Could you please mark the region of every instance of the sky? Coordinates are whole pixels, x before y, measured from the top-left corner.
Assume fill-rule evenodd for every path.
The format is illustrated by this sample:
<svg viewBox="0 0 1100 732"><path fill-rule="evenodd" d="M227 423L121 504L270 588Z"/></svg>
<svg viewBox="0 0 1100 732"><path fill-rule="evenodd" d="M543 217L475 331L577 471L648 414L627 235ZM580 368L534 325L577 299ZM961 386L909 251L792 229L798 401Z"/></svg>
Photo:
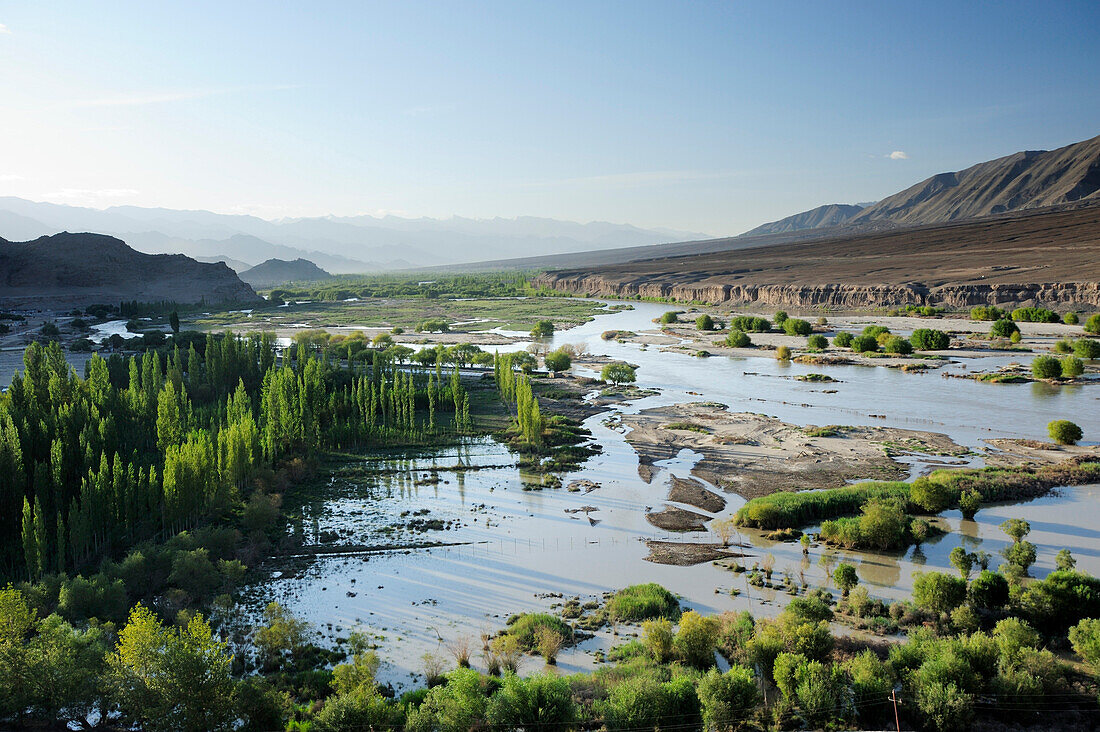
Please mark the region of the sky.
<svg viewBox="0 0 1100 732"><path fill-rule="evenodd" d="M539 216L580 221L599 220L728 236L822 203L875 201L931 175L1025 149L1048 149L1100 135L1100 42L1100 3L1088 2L592 2L277 2L272 0L169 3L0 0L0 195L95 207L130 204L280 217L357 214L475 218Z"/></svg>

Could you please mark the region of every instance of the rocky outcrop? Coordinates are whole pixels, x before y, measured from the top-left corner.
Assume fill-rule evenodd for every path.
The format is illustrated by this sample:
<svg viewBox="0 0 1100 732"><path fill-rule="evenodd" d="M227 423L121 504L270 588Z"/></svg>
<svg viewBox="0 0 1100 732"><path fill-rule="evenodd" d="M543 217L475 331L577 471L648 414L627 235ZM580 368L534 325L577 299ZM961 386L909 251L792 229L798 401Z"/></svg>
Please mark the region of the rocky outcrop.
<svg viewBox="0 0 1100 732"><path fill-rule="evenodd" d="M56 304L122 301L195 303L216 304L254 304L264 301L224 263L202 263L181 254L145 254L136 251L119 239L99 234L64 232L20 243L0 239L0 298L15 299Z"/></svg>
<svg viewBox="0 0 1100 732"><path fill-rule="evenodd" d="M726 303L767 307L858 309L900 306L909 304L964 308L980 305L1019 306L1039 305L1094 309L1100 306L1100 284L1096 283L953 284L930 286L917 282L898 285L731 285L657 282L643 280L618 280L601 275L550 272L536 277L534 285L577 294L620 299L649 298L669 299L686 302L695 301L716 304Z"/></svg>

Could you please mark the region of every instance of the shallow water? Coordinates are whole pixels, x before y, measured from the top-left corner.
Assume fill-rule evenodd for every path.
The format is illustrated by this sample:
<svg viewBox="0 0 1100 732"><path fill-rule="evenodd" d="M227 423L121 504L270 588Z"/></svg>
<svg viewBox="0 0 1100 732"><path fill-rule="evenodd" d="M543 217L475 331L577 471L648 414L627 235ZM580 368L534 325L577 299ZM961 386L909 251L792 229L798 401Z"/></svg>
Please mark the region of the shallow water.
<svg viewBox="0 0 1100 732"><path fill-rule="evenodd" d="M447 655L447 645L460 638L499 631L510 613L547 609L564 598L598 599L604 592L639 582L657 581L683 597L685 605L707 613L744 608L762 616L778 612L782 603L776 592L748 587L746 576L709 563L687 568L646 563L645 539L715 541L705 532L670 536L646 522L645 512L665 502L671 474L686 478L699 456L688 451L660 464L650 484L639 479L637 454L624 439L618 416L659 405L702 400L722 402L733 410L765 413L793 423L881 425L944 432L960 443L977 449L989 437L1045 438L1045 424L1054 418L1073 417L1089 436L1100 432L1095 392L1087 387L1050 387L1042 384L996 385L877 367L784 365L771 358L699 358L600 339L606 329L649 331L666 306L632 302L634 310L613 313L554 336L550 346L583 343L589 352L638 363L638 387L658 389L660 394L609 409L585 422L604 451L562 481L592 480L601 486L589 493L561 489L523 490L524 478L505 449L487 439L385 463L386 474L337 477L324 496L307 506L306 532L336 532L335 543L400 545L420 541L462 543L456 546L323 557L271 566L286 574L255 589L254 601L281 600L335 639L357 628L374 635L384 662L379 678L400 687L416 683L424 652ZM913 571L950 566L946 555L958 544L995 554L1009 542L996 525L1010 516L1031 520L1040 558L1032 573L1040 577L1052 568L1055 551L1068 545L1085 571L1100 572L1100 531L1091 528L1100 505L1100 485L1068 489L1025 505L986 507L972 522L962 522L957 512L948 512L939 520L952 532L898 556L835 551L816 545L805 558L797 543L775 544L750 531L747 566L772 553L776 570L814 585L827 585L830 568L842 560L853 562L874 596L897 598L911 591ZM590 668L591 650L608 647L616 640L606 631L559 658L560 671ZM989 368L1030 358L1029 353L961 360L944 369ZM440 519L449 528L421 533L385 528L417 518ZM823 370L841 381L826 387L782 377ZM939 458L913 455L909 460L914 475ZM736 511L744 499L729 493L723 516ZM452 470L458 464L492 466L481 470ZM527 659L525 670L541 668L541 661ZM439 483L424 483L437 470Z"/></svg>

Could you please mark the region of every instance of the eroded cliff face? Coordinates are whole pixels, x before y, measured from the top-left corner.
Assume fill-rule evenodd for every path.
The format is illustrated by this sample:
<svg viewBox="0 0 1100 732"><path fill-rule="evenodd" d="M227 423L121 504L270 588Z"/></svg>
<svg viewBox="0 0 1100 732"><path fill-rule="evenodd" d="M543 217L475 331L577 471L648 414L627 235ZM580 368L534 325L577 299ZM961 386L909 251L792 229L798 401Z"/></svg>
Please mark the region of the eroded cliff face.
<svg viewBox="0 0 1100 732"><path fill-rule="evenodd" d="M769 307L859 309L901 306L906 304L965 308L977 305L1020 306L1042 305L1063 308L1100 308L1100 283L1093 282L997 284L957 284L930 286L917 282L898 285L820 285L804 286L782 285L738 285L684 282L680 283L640 279L619 279L573 272L549 272L536 277L535 285L578 294L610 298L629 299L639 296L645 298L669 298L680 301L696 301L718 304L726 303Z"/></svg>

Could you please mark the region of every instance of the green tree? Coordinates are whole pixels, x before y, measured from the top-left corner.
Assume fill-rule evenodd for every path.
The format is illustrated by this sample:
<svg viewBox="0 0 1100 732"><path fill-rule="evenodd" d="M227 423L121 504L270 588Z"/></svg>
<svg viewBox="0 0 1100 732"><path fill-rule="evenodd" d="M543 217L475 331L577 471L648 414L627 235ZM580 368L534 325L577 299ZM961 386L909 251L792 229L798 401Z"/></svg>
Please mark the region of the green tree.
<svg viewBox="0 0 1100 732"><path fill-rule="evenodd" d="M952 549L949 555L949 559L952 565L959 571L960 575L964 580L968 580L973 569L976 559L974 554L967 551L960 546Z"/></svg>
<svg viewBox="0 0 1100 732"><path fill-rule="evenodd" d="M785 334L793 336L809 336L812 332L812 326L808 321L792 318L787 318L782 324Z"/></svg>
<svg viewBox="0 0 1100 732"><path fill-rule="evenodd" d="M975 490L967 490L962 492L959 498L959 505L962 515L965 520L972 520L981 506L981 494Z"/></svg>
<svg viewBox="0 0 1100 732"><path fill-rule="evenodd" d="M990 336L996 338L1009 338L1015 333L1019 333L1019 327L1011 320L1003 318L994 322L990 330Z"/></svg>
<svg viewBox="0 0 1100 732"><path fill-rule="evenodd" d="M919 572L914 574L913 600L918 606L938 614L951 611L964 601L966 596L967 584L963 579L939 572Z"/></svg>
<svg viewBox="0 0 1100 732"><path fill-rule="evenodd" d="M636 371L634 367L624 362L618 361L606 364L601 371L601 380L614 384L633 383L636 379Z"/></svg>
<svg viewBox="0 0 1100 732"><path fill-rule="evenodd" d="M689 611L681 617L679 626L672 643L678 656L687 664L696 668L705 669L709 668L715 664L714 652L717 634L717 624L714 619L705 617L694 611Z"/></svg>
<svg viewBox="0 0 1100 732"><path fill-rule="evenodd" d="M858 585L859 581L855 566L848 563L842 562L833 570L833 580L844 596L847 596L851 590Z"/></svg>
<svg viewBox="0 0 1100 732"><path fill-rule="evenodd" d="M185 627L165 628L148 609L138 604L131 612L128 621L119 633L116 650L107 657L115 699L125 717L149 730L177 730L200 732L204 730L229 730L233 722L233 683L230 673L232 658L226 651L226 644L215 639L209 626L200 615L195 615Z"/></svg>
<svg viewBox="0 0 1100 732"><path fill-rule="evenodd" d="M401 710L382 697L376 689L358 689L349 693L335 695L326 700L321 710L317 715L311 728L321 732L345 732L351 730L391 730L400 728L402 720Z"/></svg>
<svg viewBox="0 0 1100 732"><path fill-rule="evenodd" d="M1075 355L1082 359L1091 360L1100 358L1100 341L1088 338L1080 338L1073 342L1073 351Z"/></svg>
<svg viewBox="0 0 1100 732"><path fill-rule="evenodd" d="M32 664L27 642L36 625L36 613L27 604L21 593L10 585L0 590L0 719L22 716L32 700Z"/></svg>
<svg viewBox="0 0 1100 732"><path fill-rule="evenodd" d="M924 476L922 476L913 481L910 487L910 501L929 513L937 514L949 508L956 500L957 494L945 481L934 481Z"/></svg>
<svg viewBox="0 0 1100 732"><path fill-rule="evenodd" d="M577 709L569 682L564 678L551 675L536 675L524 680L510 672L504 676L501 688L490 700L487 711L487 717L490 724L502 729L567 729L577 721Z"/></svg>
<svg viewBox="0 0 1100 732"><path fill-rule="evenodd" d="M727 672L721 673L716 669L711 669L698 682L697 693L701 706L705 729L715 732L732 732L740 727L752 714L760 699L760 693L755 679L751 670L743 666L733 665Z"/></svg>
<svg viewBox="0 0 1100 732"><path fill-rule="evenodd" d="M777 311L773 318L773 322L778 325L782 326L788 319L788 313L785 311Z"/></svg>
<svg viewBox="0 0 1100 732"><path fill-rule="evenodd" d="M870 335L853 336L850 342L851 350L857 353L874 352L878 352L879 344L877 338Z"/></svg>
<svg viewBox="0 0 1100 732"><path fill-rule="evenodd" d="M1019 542L1030 533L1031 528L1029 522L1023 519L1014 518L1010 518L1000 524L1000 528L1015 542Z"/></svg>
<svg viewBox="0 0 1100 732"><path fill-rule="evenodd" d="M708 314L702 314L695 319L697 330L706 331L711 331L715 329L715 325L712 317Z"/></svg>
<svg viewBox="0 0 1100 732"><path fill-rule="evenodd" d="M1004 607L1009 598L1009 585L1006 579L1001 575L988 570L983 570L970 584L968 591L968 600L977 608L987 610Z"/></svg>
<svg viewBox="0 0 1100 732"><path fill-rule="evenodd" d="M553 322L549 320L538 320L531 331L531 337L549 337L553 335L555 328Z"/></svg>
<svg viewBox="0 0 1100 732"><path fill-rule="evenodd" d="M1074 378L1081 375L1084 371L1084 365L1081 359L1074 356L1066 356L1060 360L1060 375L1064 378Z"/></svg>
<svg viewBox="0 0 1100 732"><path fill-rule="evenodd" d="M1035 378L1042 379L1060 378L1062 370L1060 361L1055 357L1048 355L1040 355L1033 359L1031 366L1032 373Z"/></svg>
<svg viewBox="0 0 1100 732"><path fill-rule="evenodd" d="M1100 619L1090 618L1082 620L1069 630L1068 638L1075 652L1083 658L1093 669L1095 673L1100 673Z"/></svg>
<svg viewBox="0 0 1100 732"><path fill-rule="evenodd" d="M907 355L913 353L913 347L909 341L898 336L890 336L884 343L883 348L886 353L897 355Z"/></svg>
<svg viewBox="0 0 1100 732"><path fill-rule="evenodd" d="M1057 552L1055 560L1056 569L1059 571L1073 571L1076 566L1076 561L1069 549L1063 548Z"/></svg>
<svg viewBox="0 0 1100 732"><path fill-rule="evenodd" d="M1048 423L1048 434L1057 444L1068 445L1074 445L1083 437L1083 433L1080 427L1071 421L1065 420L1056 420Z"/></svg>
<svg viewBox="0 0 1100 732"><path fill-rule="evenodd" d="M667 311L659 319L660 324L665 325L674 324L678 322L678 316L681 311Z"/></svg>
<svg viewBox="0 0 1100 732"><path fill-rule="evenodd" d="M833 340L834 345L841 348L846 348L851 346L853 339L853 335L850 333L845 331L841 331L836 334Z"/></svg>
<svg viewBox="0 0 1100 732"><path fill-rule="evenodd" d="M940 330L920 328L922 329L916 329L911 333L910 341L914 349L922 351L930 351L945 350L949 348L950 344L950 338L948 334Z"/></svg>
<svg viewBox="0 0 1100 732"><path fill-rule="evenodd" d="M1089 333L1096 334L1100 334L1100 313L1098 313L1090 316L1087 320L1084 326L1084 330Z"/></svg>
<svg viewBox="0 0 1100 732"><path fill-rule="evenodd" d="M807 347L816 350L825 350L828 346L828 340L824 335L818 334L808 336L807 341Z"/></svg>
<svg viewBox="0 0 1100 732"><path fill-rule="evenodd" d="M752 344L750 337L744 332L733 328L727 335L725 339L725 344L732 348L745 348L751 346Z"/></svg>
<svg viewBox="0 0 1100 732"><path fill-rule="evenodd" d="M543 358L547 369L556 372L563 372L568 371L571 366L571 358L569 354L559 349L549 353Z"/></svg>
<svg viewBox="0 0 1100 732"><path fill-rule="evenodd" d="M169 316L169 320L171 329L174 334L179 334L180 330L180 321L179 316L177 311L173 310Z"/></svg>
<svg viewBox="0 0 1100 732"><path fill-rule="evenodd" d="M265 668L279 668L288 657L292 658L306 646L311 628L310 624L294 615L277 602L271 602L264 609L264 625L256 631L254 641Z"/></svg>

